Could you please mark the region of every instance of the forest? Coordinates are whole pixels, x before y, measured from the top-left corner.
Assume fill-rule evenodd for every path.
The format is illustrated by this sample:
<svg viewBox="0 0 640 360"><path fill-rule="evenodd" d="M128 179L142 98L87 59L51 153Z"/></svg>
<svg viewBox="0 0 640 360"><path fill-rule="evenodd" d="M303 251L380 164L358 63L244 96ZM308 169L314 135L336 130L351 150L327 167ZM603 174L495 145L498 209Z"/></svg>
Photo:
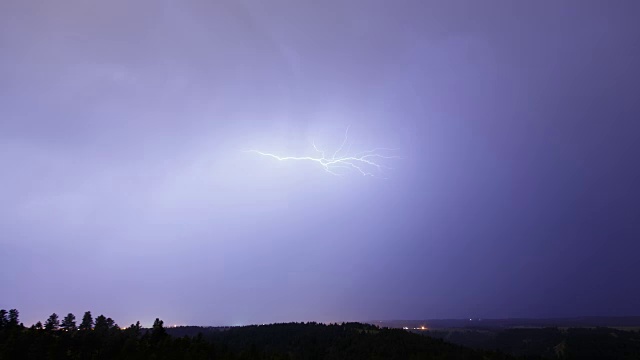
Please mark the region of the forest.
<svg viewBox="0 0 640 360"><path fill-rule="evenodd" d="M19 320L19 312L15 309L8 312L3 309L0 318L0 359L212 359L415 359L511 359L512 357L497 352L472 349L397 329L388 329L360 323L325 324L313 323L292 323L226 328L214 331L197 331L196 335L170 336L161 319L156 319L151 329L142 328L139 322L124 328L119 327L113 320L102 315L93 318L91 312L86 312L78 324L73 314L68 314L61 321L57 314L53 314L43 323L39 322L29 327L23 326ZM187 332L193 334L195 327L189 327Z"/></svg>
<svg viewBox="0 0 640 360"><path fill-rule="evenodd" d="M143 328L139 322L122 328L111 318L101 315L94 317L89 310L77 322L75 315L70 313L61 318L55 313L45 320L27 327L20 322L18 309L0 310L0 359L239 359L431 359L640 359L640 331L599 327L599 328L457 329L414 332L359 323L322 324L313 322L305 323L287 323L233 327L199 327L195 326L165 327L162 320L156 319L151 328Z"/></svg>

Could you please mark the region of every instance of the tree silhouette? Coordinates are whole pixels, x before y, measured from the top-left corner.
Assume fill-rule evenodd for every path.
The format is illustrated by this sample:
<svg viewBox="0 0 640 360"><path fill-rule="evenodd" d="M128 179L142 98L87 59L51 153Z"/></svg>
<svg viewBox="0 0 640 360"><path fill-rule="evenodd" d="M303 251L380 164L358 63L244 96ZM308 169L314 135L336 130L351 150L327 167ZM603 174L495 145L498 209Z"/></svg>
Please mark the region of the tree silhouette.
<svg viewBox="0 0 640 360"><path fill-rule="evenodd" d="M61 324L62 329L66 330L67 331L71 331L76 330L76 324L75 317L76 316L71 313L69 313L63 320Z"/></svg>
<svg viewBox="0 0 640 360"><path fill-rule="evenodd" d="M44 329L43 328L43 324L39 321L34 325L35 329L40 330Z"/></svg>
<svg viewBox="0 0 640 360"><path fill-rule="evenodd" d="M167 335L166 331L163 326L163 321L158 318L155 319L151 332L151 337L150 342L156 344L162 341Z"/></svg>
<svg viewBox="0 0 640 360"><path fill-rule="evenodd" d="M18 327L19 323L19 313L17 309L11 309L10 311L9 309L8 322L8 327Z"/></svg>
<svg viewBox="0 0 640 360"><path fill-rule="evenodd" d="M56 313L53 313L47 320L44 325L45 330L56 330L58 329L60 324L58 316Z"/></svg>
<svg viewBox="0 0 640 360"><path fill-rule="evenodd" d="M94 323L91 312L87 310L83 316L81 323L79 327L80 330L90 330L94 327Z"/></svg>
<svg viewBox="0 0 640 360"><path fill-rule="evenodd" d="M141 333L141 326L139 321L137 321L136 324L132 324L125 330L134 337L136 338L140 337Z"/></svg>
<svg viewBox="0 0 640 360"><path fill-rule="evenodd" d="M109 317L109 318L106 319L106 323L109 330L110 329L118 328L118 326L115 322L114 320Z"/></svg>
<svg viewBox="0 0 640 360"><path fill-rule="evenodd" d="M9 321L8 318L8 314L6 310L5 309L1 309L0 312L0 329L7 327Z"/></svg>
<svg viewBox="0 0 640 360"><path fill-rule="evenodd" d="M99 315L97 318L96 316L94 330L99 333L106 333L109 329L109 325L107 319L104 315Z"/></svg>

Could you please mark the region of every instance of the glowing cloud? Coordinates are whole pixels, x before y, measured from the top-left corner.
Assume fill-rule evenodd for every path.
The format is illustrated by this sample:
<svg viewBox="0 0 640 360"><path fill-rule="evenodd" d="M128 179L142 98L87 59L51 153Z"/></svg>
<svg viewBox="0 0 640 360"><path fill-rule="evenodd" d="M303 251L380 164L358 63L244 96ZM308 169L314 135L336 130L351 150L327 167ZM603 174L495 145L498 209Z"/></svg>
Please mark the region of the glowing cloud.
<svg viewBox="0 0 640 360"><path fill-rule="evenodd" d="M337 176L342 176L341 172L348 171L356 171L365 176L375 176L382 173L383 169L392 169L380 162L386 159L398 159L401 157L390 154L398 149L384 148L373 148L375 149L360 152L353 155L349 155L352 143L348 145L346 151L342 154L343 150L348 142L348 133L349 129L347 127L343 141L338 149L334 151L331 156L327 156L324 151L319 149L313 141L312 143L313 147L320 156L281 156L256 150L247 151L254 153L281 161L303 161L314 162L318 164L327 172Z"/></svg>

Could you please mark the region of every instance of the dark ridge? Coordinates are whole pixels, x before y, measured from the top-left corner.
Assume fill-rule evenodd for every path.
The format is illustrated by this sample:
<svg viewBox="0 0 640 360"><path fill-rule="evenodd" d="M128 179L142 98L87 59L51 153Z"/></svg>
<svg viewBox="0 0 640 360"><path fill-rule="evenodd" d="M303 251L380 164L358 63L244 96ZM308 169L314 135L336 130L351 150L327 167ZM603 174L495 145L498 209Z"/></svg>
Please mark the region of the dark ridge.
<svg viewBox="0 0 640 360"><path fill-rule="evenodd" d="M368 321L367 323L385 327L400 328L406 327L411 328L419 328L423 326L430 329L453 328L503 328L526 327L640 327L640 316L608 317L587 316L583 317L559 318L548 318L544 319L526 318L488 319L438 319L416 320L384 320Z"/></svg>
<svg viewBox="0 0 640 360"><path fill-rule="evenodd" d="M474 349L449 343L441 339L426 337L398 329L381 328L369 324L351 323L335 324L293 323L225 328L208 328L188 326L166 329L160 319L156 319L152 328L143 330L138 322L126 328L120 328L112 320L101 315L94 319L88 311L78 327L73 316L67 316L64 327L60 326L58 316L54 313L43 325L39 323L28 328L14 321L2 323L0 327L0 359L217 359L274 359L342 359L346 360L377 359L513 359L514 357L492 350Z"/></svg>

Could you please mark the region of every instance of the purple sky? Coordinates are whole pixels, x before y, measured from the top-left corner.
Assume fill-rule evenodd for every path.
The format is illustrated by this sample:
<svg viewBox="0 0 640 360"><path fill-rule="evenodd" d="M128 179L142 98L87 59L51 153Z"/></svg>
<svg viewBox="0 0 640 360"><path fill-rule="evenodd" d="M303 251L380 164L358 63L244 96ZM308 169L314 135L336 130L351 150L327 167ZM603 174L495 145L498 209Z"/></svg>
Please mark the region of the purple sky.
<svg viewBox="0 0 640 360"><path fill-rule="evenodd" d="M0 308L18 308L26 325L52 314L101 312L123 325L161 317L168 324L216 325L290 321L329 321L383 319L639 315L640 233L640 30L638 1L445 1L161 0L59 1L0 1ZM352 173L338 178L309 163L280 162L242 151L253 148L285 155L312 155L311 140L330 150L338 146L347 125L356 150L392 146L403 159L391 161L386 180Z"/></svg>

